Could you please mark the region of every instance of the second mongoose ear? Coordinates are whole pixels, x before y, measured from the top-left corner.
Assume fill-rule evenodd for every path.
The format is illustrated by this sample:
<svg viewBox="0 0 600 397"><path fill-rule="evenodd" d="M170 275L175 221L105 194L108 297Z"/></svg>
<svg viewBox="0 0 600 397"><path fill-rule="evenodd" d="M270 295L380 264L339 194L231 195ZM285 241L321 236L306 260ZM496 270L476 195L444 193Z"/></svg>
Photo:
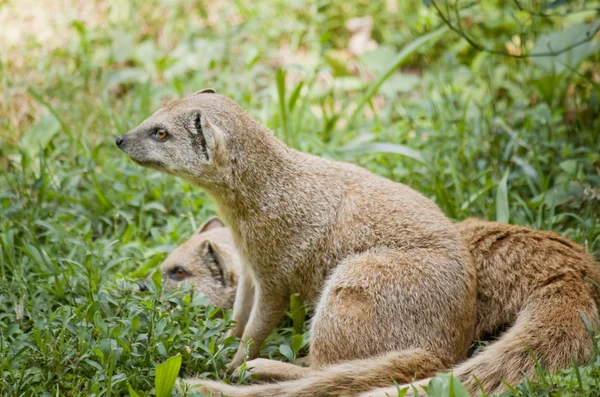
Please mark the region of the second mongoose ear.
<svg viewBox="0 0 600 397"><path fill-rule="evenodd" d="M225 227L225 224L217 217L211 217L202 224L198 230L197 233L198 234L211 230Z"/></svg>
<svg viewBox="0 0 600 397"><path fill-rule="evenodd" d="M210 271L211 275L214 280L219 282L223 287L227 287L227 278L225 273L226 269L224 265L225 264L223 258L220 253L218 247L207 240L203 242L200 246L199 253L203 258L206 258L205 263L206 268Z"/></svg>
<svg viewBox="0 0 600 397"><path fill-rule="evenodd" d="M203 89L194 93L194 95L201 94L216 94L216 91L212 88L207 88Z"/></svg>

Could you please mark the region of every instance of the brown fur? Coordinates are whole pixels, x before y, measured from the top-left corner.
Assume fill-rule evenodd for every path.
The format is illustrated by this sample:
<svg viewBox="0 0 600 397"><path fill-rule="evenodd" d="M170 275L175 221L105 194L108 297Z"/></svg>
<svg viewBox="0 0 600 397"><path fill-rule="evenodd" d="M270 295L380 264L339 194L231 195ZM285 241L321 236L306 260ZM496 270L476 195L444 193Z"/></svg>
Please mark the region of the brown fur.
<svg viewBox="0 0 600 397"><path fill-rule="evenodd" d="M311 329L311 376L279 384L235 388L215 382L204 382L204 391L224 392L235 396L338 395L341 383L352 385L350 393L390 384L389 378L404 382L427 376L465 357L476 326L476 276L472 261L456 229L433 203L405 185L395 183L348 164L333 162L289 149L251 118L235 102L217 94L205 93L191 96L160 110L118 141L118 145L137 163L179 176L203 188L214 198L225 221L230 226L242 260L242 271L234 306L235 334L243 338L232 365L241 364L246 341L251 339L250 358L255 358L261 345L283 315L290 293L299 292L304 299L317 303ZM557 307L557 303L549 307L543 306L555 294L552 282L532 292L523 311L526 315L523 324L548 324L546 311ZM568 307L557 313L574 321L573 307L579 307L596 326L595 302L590 302L589 285L586 290L571 293ZM572 336L577 342L568 351L577 356L588 356L591 340L582 338L580 323L573 322L553 335L557 337ZM156 129L165 129L170 135L164 142L158 142L151 136ZM515 348L521 345L521 332L505 341ZM572 282L579 272L554 281ZM516 362L526 365L526 356L517 354ZM474 359L487 358L494 345ZM511 331L523 329L518 318ZM347 360L363 360L357 363L333 365ZM468 375L468 370L457 371L460 376ZM360 306L360 316L353 310Z"/></svg>
<svg viewBox="0 0 600 397"><path fill-rule="evenodd" d="M479 388L471 375L475 374L487 392L499 393L505 389L501 379L513 385L521 381L522 371L532 375L533 357L537 356L545 367L555 370L571 363L571 355L580 364L589 359L592 349L591 338L578 314L579 309L594 326L598 326L597 302L599 293L588 279L598 280L598 270L591 257L577 244L556 234L474 219L455 224L474 259L478 277L476 339L497 335L502 329L509 328L499 339L486 348L485 352L454 369L454 373L460 377L473 395ZM264 359L255 359L247 363L247 370L263 380L295 380L310 375L320 378L309 386L300 381L297 386L310 391L318 387L322 392L328 388L332 390L331 395L340 394L352 395L357 390L363 390L378 383L387 384L391 378L402 383L401 371L407 368L404 361L397 367L394 352L376 359L335 366L335 372L322 374L295 365ZM379 396L397 396L395 387L376 391ZM286 395L298 395L299 391L289 388ZM385 377L383 382L373 381L373 375ZM215 282L207 278L201 283L210 284ZM428 380L418 383L426 384Z"/></svg>

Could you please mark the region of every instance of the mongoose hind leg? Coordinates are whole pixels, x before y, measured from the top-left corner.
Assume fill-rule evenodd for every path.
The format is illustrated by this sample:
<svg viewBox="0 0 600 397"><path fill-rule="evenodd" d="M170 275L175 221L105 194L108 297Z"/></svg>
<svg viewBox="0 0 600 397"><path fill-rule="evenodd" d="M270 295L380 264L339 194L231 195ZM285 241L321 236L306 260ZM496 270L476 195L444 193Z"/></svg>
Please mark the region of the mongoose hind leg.
<svg viewBox="0 0 600 397"><path fill-rule="evenodd" d="M427 250L401 251L380 247L349 258L335 268L322 293L311 326L311 343L310 348L311 368L316 369L341 362L378 356L387 352L421 349L439 357L440 361L449 364L464 358L471 340L474 326L475 280L463 264ZM451 283L444 283L443 279L452 279ZM417 368L416 377L420 376Z"/></svg>

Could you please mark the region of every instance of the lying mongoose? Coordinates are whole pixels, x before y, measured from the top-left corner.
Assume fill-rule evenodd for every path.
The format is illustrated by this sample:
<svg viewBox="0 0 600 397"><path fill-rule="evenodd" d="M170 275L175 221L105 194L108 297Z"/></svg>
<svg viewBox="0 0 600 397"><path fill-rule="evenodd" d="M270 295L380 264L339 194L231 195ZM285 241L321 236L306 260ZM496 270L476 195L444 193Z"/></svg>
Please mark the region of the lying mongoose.
<svg viewBox="0 0 600 397"><path fill-rule="evenodd" d="M202 91L158 111L138 127L117 139L117 145L139 164L181 177L203 188L213 197L226 224L231 227L236 246L242 258L242 270L234 305L235 335L242 335L242 343L232 362L233 366L241 364L247 340L255 341L248 348L250 358L256 357L259 348L284 313L290 293L299 292L305 300L317 302L311 329L311 365L308 371L317 375L278 385L266 385L235 388L215 382L205 382L204 390L235 395L327 395L352 394L391 384L390 377L401 383L429 376L464 358L475 334L476 318L476 278L472 260L457 231L435 204L410 188L374 175L356 166L322 159L290 149L249 116L234 101L210 91ZM328 367L341 361L367 360L355 366ZM582 307L592 323L597 325L597 318L588 307ZM341 375L355 380L343 385L333 378ZM329 386L318 383L328 373Z"/></svg>
<svg viewBox="0 0 600 397"><path fill-rule="evenodd" d="M480 357L470 359L453 371L464 381L471 394L476 393L478 386L471 375L475 373L485 390L492 393L499 393L505 389L502 380L513 386L520 382L523 373L533 376L534 357L539 358L546 367L555 370L570 364L573 352L578 362L584 362L592 351L591 336L582 328L583 320L577 318L577 309L592 314L588 319L596 319L594 308L598 295L596 289L591 286L585 276L598 280L597 267L580 246L554 233L537 231L526 228L473 219L469 219L455 224L473 257L478 279L477 292L477 317L475 339L505 335L490 345ZM309 373L301 368L269 360L257 359L247 362L247 370L262 379L274 380L297 379L305 376ZM572 290L581 291L581 296L572 307L561 303L551 314L537 313L532 310L547 310L546 306L539 307L539 292L551 284L562 293L555 300L570 294ZM190 273L203 275L195 278L196 282L211 292L220 286L220 281L209 272L194 269L205 265L194 260L191 254L195 250L188 250L179 255L180 263L190 263ZM531 316L550 318L557 312L570 311L570 318L545 323L525 322ZM522 328L520 337L528 344L515 347L508 335L515 334L515 327L510 328L520 317ZM560 334L562 329L565 335L559 339L548 339L549 334ZM233 303L232 295L225 308ZM226 263L227 268L238 268ZM509 349L510 355L503 354ZM555 305L552 300L547 305ZM393 372L389 377L394 378Z"/></svg>
<svg viewBox="0 0 600 397"><path fill-rule="evenodd" d="M237 286L240 270L240 257L234 245L233 238L229 229L218 218L214 217L209 219L199 228L197 232L184 243L171 252L161 264L160 269L166 288L176 289L184 282L193 284L193 289L206 296L213 305L226 309L232 308Z"/></svg>

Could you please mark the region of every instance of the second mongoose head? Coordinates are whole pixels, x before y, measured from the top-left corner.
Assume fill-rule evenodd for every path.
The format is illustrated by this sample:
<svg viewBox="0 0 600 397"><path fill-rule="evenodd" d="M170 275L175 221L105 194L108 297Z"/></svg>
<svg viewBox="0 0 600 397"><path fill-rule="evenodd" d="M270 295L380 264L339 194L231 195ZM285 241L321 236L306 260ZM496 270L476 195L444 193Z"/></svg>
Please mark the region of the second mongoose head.
<svg viewBox="0 0 600 397"><path fill-rule="evenodd" d="M218 218L214 217L205 222L196 233L170 253L161 265L160 269L166 288L177 289L183 283L192 284L194 290L206 296L215 306L228 309L232 307L236 291L240 266L240 258L238 252L235 248L230 230Z"/></svg>

